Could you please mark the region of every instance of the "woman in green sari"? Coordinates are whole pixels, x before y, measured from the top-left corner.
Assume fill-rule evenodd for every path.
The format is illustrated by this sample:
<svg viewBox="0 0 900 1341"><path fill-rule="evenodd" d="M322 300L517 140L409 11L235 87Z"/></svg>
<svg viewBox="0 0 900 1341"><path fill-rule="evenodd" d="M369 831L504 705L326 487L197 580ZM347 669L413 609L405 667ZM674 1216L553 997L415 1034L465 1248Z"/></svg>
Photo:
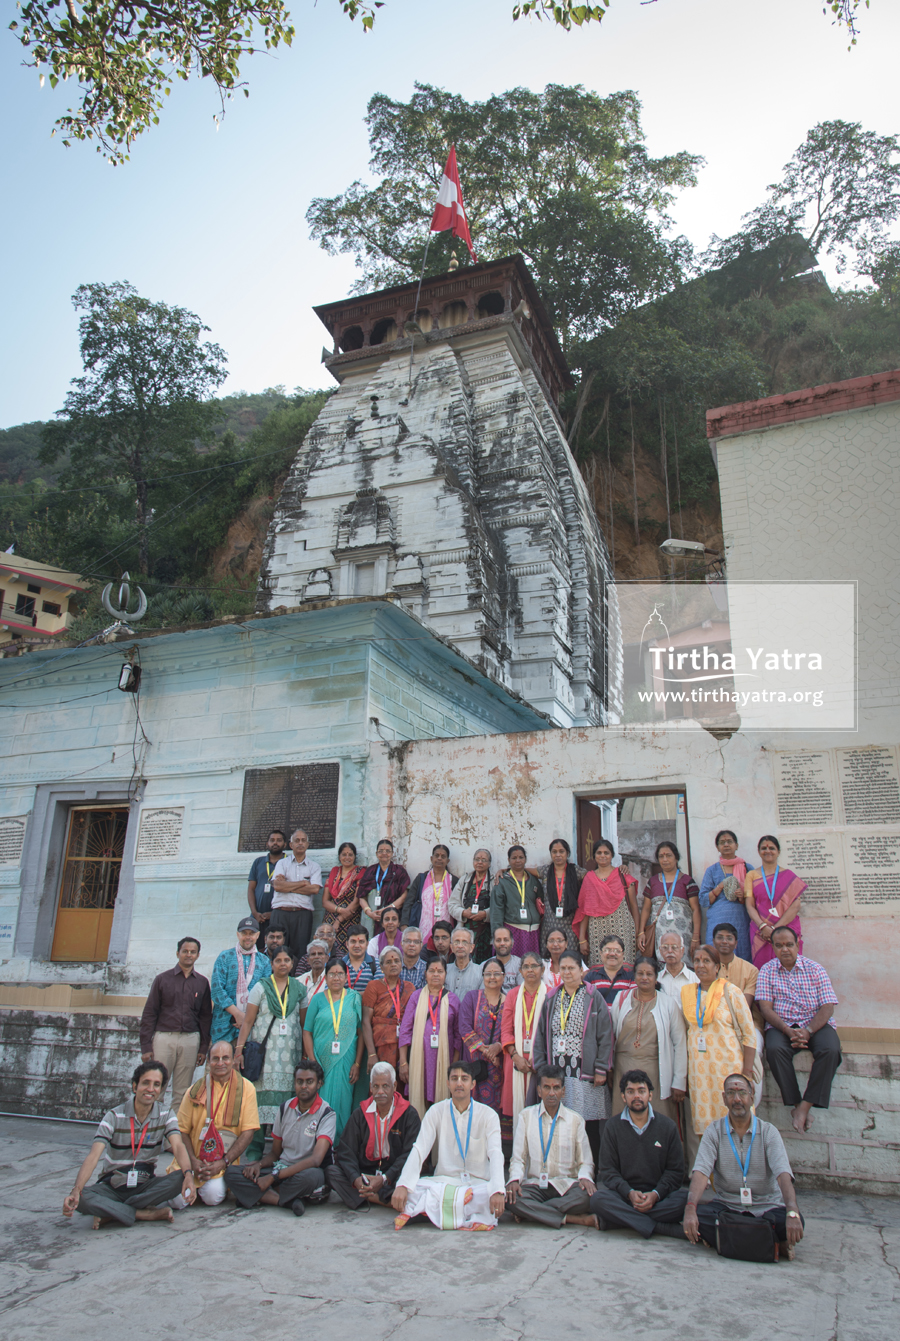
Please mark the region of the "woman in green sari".
<svg viewBox="0 0 900 1341"><path fill-rule="evenodd" d="M359 1076L363 1044L361 995L348 987L346 963L338 959L330 959L325 970L326 990L313 997L306 1015L303 1037L304 1055L318 1061L325 1073L325 1079L320 1091L322 1097L334 1110L337 1116L337 1138L341 1133L353 1108L353 1091Z"/></svg>
<svg viewBox="0 0 900 1341"><path fill-rule="evenodd" d="M295 962L288 950L282 948L272 959L272 975L257 982L250 992L244 1020L235 1047L234 1066L243 1070L243 1049L248 1037L261 1044L265 1042L265 1059L262 1072L255 1084L261 1129L248 1149L248 1161L262 1153L265 1127L274 1123L281 1103L294 1097L294 1068L302 1056L303 1029L306 1012L306 988L292 975Z"/></svg>

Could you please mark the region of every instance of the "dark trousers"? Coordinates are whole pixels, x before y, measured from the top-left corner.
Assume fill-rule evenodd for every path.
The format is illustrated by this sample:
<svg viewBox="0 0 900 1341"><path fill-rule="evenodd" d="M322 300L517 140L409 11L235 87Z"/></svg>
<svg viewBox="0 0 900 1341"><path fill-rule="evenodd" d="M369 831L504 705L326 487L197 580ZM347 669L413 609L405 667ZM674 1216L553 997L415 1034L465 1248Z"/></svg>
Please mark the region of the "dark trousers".
<svg viewBox="0 0 900 1341"><path fill-rule="evenodd" d="M716 1247L716 1218L721 1211L748 1215L752 1215L752 1211L741 1211L740 1208L731 1207L721 1200L714 1199L707 1202L700 1202L696 1207L701 1237L711 1246ZM767 1220L773 1225L779 1243L787 1240L786 1225L786 1208L781 1206L765 1210L758 1218ZM801 1214L801 1225L806 1224Z"/></svg>
<svg viewBox="0 0 900 1341"><path fill-rule="evenodd" d="M653 1235L657 1223L678 1223L683 1217L689 1191L685 1188L678 1189L659 1201L647 1212L638 1211L616 1191L601 1183L590 1199L590 1210L608 1224L635 1230L647 1240Z"/></svg>
<svg viewBox="0 0 900 1341"><path fill-rule="evenodd" d="M76 1209L82 1214L114 1219L123 1225L130 1226L134 1224L137 1210L157 1207L181 1194L184 1178L183 1172L177 1171L170 1174L151 1178L139 1188L130 1189L125 1186L114 1188L108 1181L99 1181L83 1189Z"/></svg>
<svg viewBox="0 0 900 1341"><path fill-rule="evenodd" d="M325 1170L325 1181L330 1191L334 1191L349 1209L357 1210L371 1203L360 1196L347 1172L338 1163L334 1163ZM380 1188L379 1201L384 1204L389 1204L395 1185L386 1183ZM374 1177L378 1172L373 1165L372 1169L361 1167L360 1171L370 1177Z"/></svg>
<svg viewBox="0 0 900 1341"><path fill-rule="evenodd" d="M295 1200L309 1197L324 1187L325 1177L322 1168L311 1168L300 1172L273 1187L279 1199L279 1206L290 1206ZM257 1205L265 1192L256 1183L245 1177L240 1167L230 1167L225 1172L226 1185L241 1206L247 1208Z"/></svg>
<svg viewBox="0 0 900 1341"><path fill-rule="evenodd" d="M273 909L266 929L271 930L281 929L284 933L285 942L295 959L305 955L312 930L313 911L305 909Z"/></svg>
<svg viewBox="0 0 900 1341"><path fill-rule="evenodd" d="M810 1036L809 1047L813 1060L803 1099L814 1107L826 1109L829 1105L832 1080L842 1060L839 1036L831 1025L825 1025ZM777 1029L771 1028L766 1031L765 1046L768 1064L779 1086L784 1104L793 1108L802 1101L794 1066L794 1061L800 1050L794 1050L787 1036Z"/></svg>
<svg viewBox="0 0 900 1341"><path fill-rule="evenodd" d="M532 1182L524 1182L520 1184L518 1196L511 1208L514 1215L556 1229L562 1227L566 1214L586 1215L589 1211L589 1197L577 1181L562 1195L551 1185L544 1189Z"/></svg>

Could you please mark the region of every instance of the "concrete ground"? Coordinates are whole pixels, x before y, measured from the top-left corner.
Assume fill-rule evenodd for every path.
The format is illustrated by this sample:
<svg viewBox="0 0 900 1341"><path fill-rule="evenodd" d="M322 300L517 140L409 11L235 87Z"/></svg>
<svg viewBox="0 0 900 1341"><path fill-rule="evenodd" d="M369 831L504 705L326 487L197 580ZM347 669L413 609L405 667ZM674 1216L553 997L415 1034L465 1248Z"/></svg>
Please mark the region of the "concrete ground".
<svg viewBox="0 0 900 1341"><path fill-rule="evenodd" d="M900 1199L799 1193L807 1230L794 1262L764 1266L720 1260L711 1250L668 1239L641 1241L627 1233L506 1225L488 1234L445 1233L415 1222L396 1234L387 1211L353 1213L335 1205L310 1208L302 1220L278 1209L197 1208L177 1214L173 1225L147 1223L93 1232L89 1217L62 1218L61 1207L92 1136L89 1126L19 1119L0 1119L5 1209L0 1224L3 1335L10 1341L116 1341L178 1337L180 1341L277 1340L288 1334L351 1341L535 1341L614 1335L668 1341L722 1337L727 1341L873 1341L896 1337L900 1293Z"/></svg>

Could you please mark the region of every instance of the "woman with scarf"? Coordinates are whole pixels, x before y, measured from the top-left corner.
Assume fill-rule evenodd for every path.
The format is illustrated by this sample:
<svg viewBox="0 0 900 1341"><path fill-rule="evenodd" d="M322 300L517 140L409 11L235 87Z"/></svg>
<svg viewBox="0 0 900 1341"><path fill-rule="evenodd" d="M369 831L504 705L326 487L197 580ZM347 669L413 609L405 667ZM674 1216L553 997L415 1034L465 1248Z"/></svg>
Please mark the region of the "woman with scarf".
<svg viewBox="0 0 900 1341"><path fill-rule="evenodd" d="M510 990L505 998L501 1026L501 1040L504 1050L504 1072L502 1106L503 1115L509 1120L514 1134L521 1113L526 1104L526 1095L533 1068L532 1058L537 1022L547 996L548 989L543 979L544 964L535 952L528 952L523 956L520 971L524 983ZM555 930L550 935L562 938L562 933ZM566 952L564 944L559 954Z"/></svg>
<svg viewBox="0 0 900 1341"><path fill-rule="evenodd" d="M637 948L643 955L652 956L658 939L667 931L673 930L681 933L685 947L685 961L691 968L694 948L700 944L701 920L698 889L691 876L680 871L680 852L673 842L665 841L657 845L655 857L661 871L652 876L644 896L637 939Z"/></svg>
<svg viewBox="0 0 900 1341"><path fill-rule="evenodd" d="M491 904L491 921L492 933L505 924L512 937L512 954L520 958L528 951L540 953L541 928L544 910L544 889L538 877L526 870L526 853L523 846L516 844L508 849L509 868L501 874L494 891Z"/></svg>
<svg viewBox="0 0 900 1341"><path fill-rule="evenodd" d="M614 868L615 849L608 839L600 839L592 848L596 869L587 871L581 884L573 925L583 957L591 967L600 963L600 946L605 937L612 934L621 938L626 962L634 962L639 922L636 894L638 882L620 866Z"/></svg>
<svg viewBox="0 0 900 1341"><path fill-rule="evenodd" d="M738 936L735 952L739 959L751 961L750 922L745 903L746 864L737 856L738 838L732 830L722 830L716 835L715 844L719 854L719 859L707 868L699 889L699 904L706 914L705 940L713 943L716 928L723 922L731 924Z"/></svg>
<svg viewBox="0 0 900 1341"><path fill-rule="evenodd" d="M758 851L761 861L760 867L747 873L745 884L745 900L747 912L754 925L752 944L753 964L758 968L773 958L772 935L776 928L790 927L797 937L799 953L803 948L800 917L801 897L807 888L806 883L788 868L780 868L780 843L773 835L765 835L759 840Z"/></svg>
<svg viewBox="0 0 900 1341"><path fill-rule="evenodd" d="M449 905L449 917L459 925L471 931L474 937L473 963L482 964L492 956L490 916L491 898L491 853L486 848L479 848L474 854L472 860L473 869L465 874L452 888Z"/></svg>
<svg viewBox="0 0 900 1341"><path fill-rule="evenodd" d="M331 958L326 967L326 990L313 998L307 1012L303 1036L304 1056L318 1061L326 1076L320 1091L322 1099L334 1109L337 1119L337 1136L341 1134L352 1110L353 1090L359 1076L363 1048L361 995L349 987L346 966L342 959Z"/></svg>
<svg viewBox="0 0 900 1341"><path fill-rule="evenodd" d="M357 922L360 905L358 886L363 874L363 868L357 864L357 849L352 842L344 842L338 852L339 864L330 871L325 884L322 901L327 920L335 927L334 955L343 955L347 953L347 927Z"/></svg>
<svg viewBox="0 0 900 1341"><path fill-rule="evenodd" d="M272 973L269 958L257 950L259 926L254 918L245 917L237 925L237 947L221 952L216 959L211 976L211 992L213 1003L211 1031L211 1044L224 1039L234 1045L243 1022L250 990L262 978Z"/></svg>
<svg viewBox="0 0 900 1341"><path fill-rule="evenodd" d="M399 1034L405 1008L415 989L411 983L402 981L401 972L403 962L401 950L397 947L387 945L380 955L381 978L373 979L366 987L362 995L363 1017L363 1032L367 1053L367 1073L371 1073L376 1062L387 1062L397 1071L399 1064Z"/></svg>
<svg viewBox="0 0 900 1341"><path fill-rule="evenodd" d="M400 1080L408 1086L409 1100L421 1118L432 1104L448 1097L448 1067L451 1062L459 1060L461 1045L458 1026L460 1004L456 996L445 988L446 970L443 960L435 959L427 965L424 986L410 996L405 1008L399 1036Z"/></svg>
<svg viewBox="0 0 900 1341"><path fill-rule="evenodd" d="M303 1026L306 1015L306 988L292 975L295 964L294 958L285 947L273 954L272 974L258 982L249 993L247 1008L235 1047L234 1064L236 1069L243 1070L243 1050L248 1037L265 1047L265 1058L262 1071L255 1083L260 1130L252 1145L262 1153L265 1127L274 1123L282 1103L294 1097L294 1069L302 1054ZM253 1153L248 1162L259 1156Z"/></svg>
<svg viewBox="0 0 900 1341"><path fill-rule="evenodd" d="M428 949L433 949L430 939L435 923L441 921L450 921L450 898L454 880L448 870L450 853L448 846L438 843L432 850L430 870L417 875L410 888L410 903L407 925L420 929L423 945Z"/></svg>
<svg viewBox="0 0 900 1341"><path fill-rule="evenodd" d="M556 837L549 846L551 862L537 867L537 875L544 887L542 929L542 949L546 947L547 939L552 931L559 930L565 935L568 948L574 946L573 920L577 911L580 890L587 872L570 861L571 851L568 841Z"/></svg>
<svg viewBox="0 0 900 1341"><path fill-rule="evenodd" d="M694 958L694 971L700 981L682 987L681 1005L688 1031L688 1082L693 1130L700 1137L712 1121L727 1114L721 1096L725 1078L731 1074L744 1074L751 1084L751 1093L755 1087L753 1073L757 1049L755 1028L744 993L724 979L717 977L721 961L717 950L711 944L697 948Z"/></svg>
<svg viewBox="0 0 900 1341"><path fill-rule="evenodd" d="M459 1031L463 1049L462 1060L482 1064L483 1076L477 1080L473 1098L494 1110L500 1118L502 1140L511 1141L513 1133L510 1119L502 1113L502 1098L504 1074L504 1061L501 1019L504 1006L504 970L496 960L492 959L485 962L482 969L482 989L468 991L461 1001L459 1017Z"/></svg>
<svg viewBox="0 0 900 1341"><path fill-rule="evenodd" d="M390 838L382 838L376 848L376 863L367 868L360 878L357 890L360 906L360 912L371 917L376 931L379 931L384 907L391 905L401 910L407 898L410 879L405 867L393 861L394 845Z"/></svg>

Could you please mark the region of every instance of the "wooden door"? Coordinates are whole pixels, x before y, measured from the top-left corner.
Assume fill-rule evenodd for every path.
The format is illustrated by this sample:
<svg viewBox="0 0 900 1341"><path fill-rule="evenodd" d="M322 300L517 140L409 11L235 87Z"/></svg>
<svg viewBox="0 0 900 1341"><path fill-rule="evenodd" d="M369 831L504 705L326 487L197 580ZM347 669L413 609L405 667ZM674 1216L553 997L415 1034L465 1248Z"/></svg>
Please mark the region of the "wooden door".
<svg viewBox="0 0 900 1341"><path fill-rule="evenodd" d="M52 961L106 961L120 874L129 811L127 807L96 808L92 807L76 807L71 810L51 955Z"/></svg>
<svg viewBox="0 0 900 1341"><path fill-rule="evenodd" d="M591 870L595 869L595 863L593 859L593 846L602 836L602 812L599 806L584 798L577 798L577 853L575 857L576 863L584 868Z"/></svg>

